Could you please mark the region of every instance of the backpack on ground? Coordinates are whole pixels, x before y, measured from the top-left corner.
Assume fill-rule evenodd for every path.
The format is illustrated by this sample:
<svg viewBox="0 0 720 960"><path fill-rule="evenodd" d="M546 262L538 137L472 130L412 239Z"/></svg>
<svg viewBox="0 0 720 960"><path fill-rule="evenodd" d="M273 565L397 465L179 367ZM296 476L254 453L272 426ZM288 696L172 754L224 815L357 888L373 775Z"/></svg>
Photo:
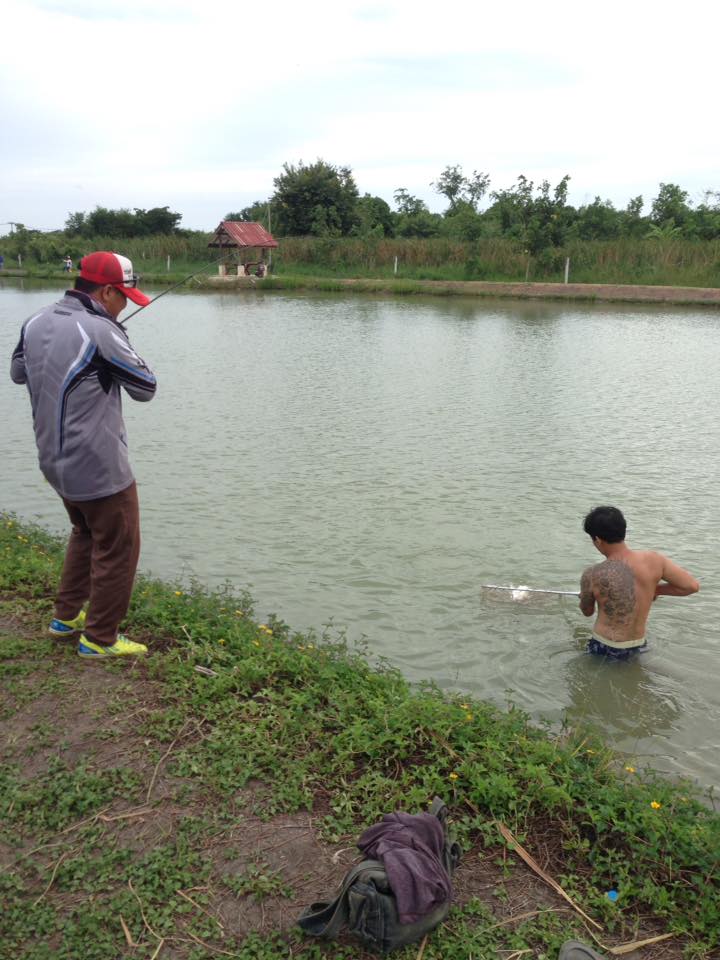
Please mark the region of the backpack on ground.
<svg viewBox="0 0 720 960"><path fill-rule="evenodd" d="M344 927L367 948L383 954L419 940L445 919L451 907L450 899L440 903L413 923L400 923L396 901L383 863L379 860L367 859L352 867L346 875L335 900L314 903L303 912L298 921L299 926L308 934L329 939L336 937ZM447 806L436 796L429 812L439 819L445 837L441 860L449 879L452 875L460 857L460 846L449 838L447 827Z"/></svg>

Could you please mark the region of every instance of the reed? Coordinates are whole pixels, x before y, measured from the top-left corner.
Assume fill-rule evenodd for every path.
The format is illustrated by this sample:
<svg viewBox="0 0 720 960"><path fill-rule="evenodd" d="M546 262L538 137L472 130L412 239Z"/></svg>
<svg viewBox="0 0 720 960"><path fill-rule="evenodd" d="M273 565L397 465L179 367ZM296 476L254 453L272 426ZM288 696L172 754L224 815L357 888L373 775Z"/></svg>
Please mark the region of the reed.
<svg viewBox="0 0 720 960"><path fill-rule="evenodd" d="M570 281L584 283L638 284L714 287L720 285L720 240L706 241L670 238L646 239L621 238L610 241L569 241L564 247L548 249L532 259L517 241L498 236L470 242L438 237L425 239L288 237L279 239L280 247L272 252L272 270L279 276L352 279L456 280L525 281L563 281L566 258L570 261ZM1 247L8 269L16 266L18 251L22 256L23 265L32 275L47 276L61 271L61 260L68 252L75 262L92 249L118 249L131 258L138 272L145 276L181 275L199 270L216 258L217 252L207 246L211 235L194 231L185 236L159 236L118 240L106 237L66 240L62 234L47 234L27 240L20 251L18 238L4 238Z"/></svg>

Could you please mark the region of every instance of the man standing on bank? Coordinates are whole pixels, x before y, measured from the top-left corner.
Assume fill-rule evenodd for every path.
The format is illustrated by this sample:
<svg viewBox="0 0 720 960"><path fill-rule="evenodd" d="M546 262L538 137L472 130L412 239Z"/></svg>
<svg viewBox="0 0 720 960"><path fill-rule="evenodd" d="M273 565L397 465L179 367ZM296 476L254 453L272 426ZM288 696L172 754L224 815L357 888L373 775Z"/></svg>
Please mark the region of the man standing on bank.
<svg viewBox="0 0 720 960"><path fill-rule="evenodd" d="M598 506L588 513L584 520L584 530L592 539L594 546L605 558L604 562L587 568L581 578L580 609L587 618L594 615L597 603L598 613L588 648L590 652L605 655L617 659L627 659L631 651L646 646L645 633L647 619L652 602L659 596L687 596L699 591L699 584L689 573L661 554L653 551L631 550L625 542L626 522L620 510L612 506Z"/></svg>
<svg viewBox="0 0 720 960"><path fill-rule="evenodd" d="M146 654L148 648L117 634L128 608L140 550L139 512L136 485L129 462L126 433L121 410L121 386L134 400L149 401L157 391L155 375L133 349L118 318L129 300L146 307L151 300L139 290L130 259L112 252L95 252L82 259L74 287L60 300L26 320L11 362L11 380L28 386L41 471L62 499L72 524L50 634L68 638L80 634L77 651L82 658L93 659Z"/></svg>

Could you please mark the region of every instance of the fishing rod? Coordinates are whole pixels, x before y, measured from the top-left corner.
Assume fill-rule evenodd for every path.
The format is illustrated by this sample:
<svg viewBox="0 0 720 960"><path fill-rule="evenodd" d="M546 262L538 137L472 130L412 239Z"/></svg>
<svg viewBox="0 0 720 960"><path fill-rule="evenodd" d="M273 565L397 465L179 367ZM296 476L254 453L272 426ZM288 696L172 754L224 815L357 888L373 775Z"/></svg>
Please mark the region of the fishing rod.
<svg viewBox="0 0 720 960"><path fill-rule="evenodd" d="M209 268L218 264L226 258L224 256L207 264L203 267L167 288L161 293L154 297L144 306L139 307L121 321L124 324L135 315L148 307L163 296L185 283L189 280L198 275L206 272Z"/></svg>

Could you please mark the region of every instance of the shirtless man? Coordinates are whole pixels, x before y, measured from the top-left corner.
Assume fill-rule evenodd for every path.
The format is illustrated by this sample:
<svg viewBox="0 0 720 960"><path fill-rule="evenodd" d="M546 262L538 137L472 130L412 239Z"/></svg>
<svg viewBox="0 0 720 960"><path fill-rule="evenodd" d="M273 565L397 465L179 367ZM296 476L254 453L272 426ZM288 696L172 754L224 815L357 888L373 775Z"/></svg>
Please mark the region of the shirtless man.
<svg viewBox="0 0 720 960"><path fill-rule="evenodd" d="M626 522L620 510L611 506L598 506L585 517L583 526L596 548L605 558L604 562L587 568L582 574L580 593L580 609L587 618L594 615L597 603L598 613L588 648L591 652L626 659L630 651L646 645L645 630L651 604L659 596L687 596L699 591L699 584L690 574L661 554L653 551L631 550L625 542Z"/></svg>

